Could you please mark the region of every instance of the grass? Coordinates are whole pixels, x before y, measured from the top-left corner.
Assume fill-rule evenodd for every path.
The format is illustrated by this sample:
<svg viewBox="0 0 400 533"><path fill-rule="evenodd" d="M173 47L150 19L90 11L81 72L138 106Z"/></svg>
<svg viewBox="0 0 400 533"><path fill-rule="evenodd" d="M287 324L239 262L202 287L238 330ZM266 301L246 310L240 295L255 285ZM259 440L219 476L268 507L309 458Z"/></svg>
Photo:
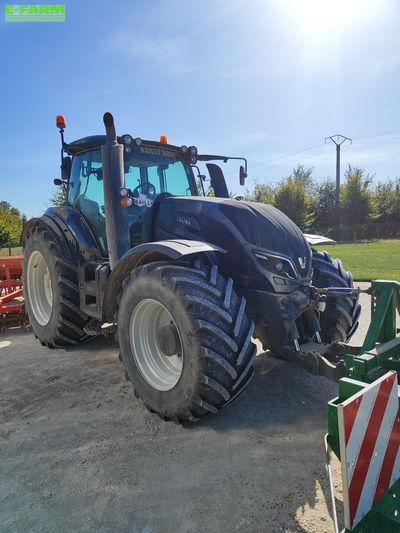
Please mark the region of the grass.
<svg viewBox="0 0 400 533"><path fill-rule="evenodd" d="M315 248L319 250L327 250L332 257L341 259L345 268L351 271L355 280L360 281L369 281L373 279L384 279L400 281L400 240L375 240L377 241L345 244L316 246ZM12 255L22 255L22 247L12 248ZM0 256L9 256L8 248L2 248L0 251Z"/></svg>
<svg viewBox="0 0 400 533"><path fill-rule="evenodd" d="M317 251L326 250L332 257L341 259L346 270L350 270L355 280L360 281L369 281L375 279L383 279L400 281L400 240L377 240L370 242L365 242L346 244L316 246Z"/></svg>

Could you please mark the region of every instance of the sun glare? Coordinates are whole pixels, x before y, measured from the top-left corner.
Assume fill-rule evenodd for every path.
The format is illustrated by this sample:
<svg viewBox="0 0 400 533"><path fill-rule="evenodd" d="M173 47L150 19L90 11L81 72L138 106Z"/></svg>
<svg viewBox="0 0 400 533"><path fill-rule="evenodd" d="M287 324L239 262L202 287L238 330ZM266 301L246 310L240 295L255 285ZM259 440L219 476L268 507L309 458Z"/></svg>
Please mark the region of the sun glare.
<svg viewBox="0 0 400 533"><path fill-rule="evenodd" d="M315 31L320 32L332 29L338 29L360 18L369 10L372 0L290 0L290 5L299 19L300 24Z"/></svg>

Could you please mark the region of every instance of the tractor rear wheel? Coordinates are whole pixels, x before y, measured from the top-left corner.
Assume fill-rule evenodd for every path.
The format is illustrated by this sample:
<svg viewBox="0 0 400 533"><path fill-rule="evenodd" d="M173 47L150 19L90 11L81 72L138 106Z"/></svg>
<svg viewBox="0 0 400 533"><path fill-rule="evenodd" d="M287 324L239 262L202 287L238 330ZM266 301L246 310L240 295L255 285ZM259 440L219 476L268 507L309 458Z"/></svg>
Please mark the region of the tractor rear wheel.
<svg viewBox="0 0 400 533"><path fill-rule="evenodd" d="M256 354L256 348L251 339L254 326L245 313L246 301L234 292L232 279L221 277L216 266L198 269L184 264L157 262L136 268L125 281L118 309L118 338L122 360L125 365L127 376L133 384L135 395L143 400L148 409L159 414L161 418L177 422L194 421L209 413L215 413L241 394L253 375L253 360Z"/></svg>
<svg viewBox="0 0 400 533"><path fill-rule="evenodd" d="M75 267L64 262L57 253L55 243L50 233L43 228L36 226L28 234L24 250L23 267L23 277L25 304L27 314L34 333L43 345L50 347L60 347L78 343L86 338L83 328L90 318L79 309L79 293L77 273Z"/></svg>
<svg viewBox="0 0 400 533"><path fill-rule="evenodd" d="M325 311L321 313L320 319L321 333L321 337L323 341L328 343L335 342L347 342L357 329L361 308L357 298L345 297L328 297ZM313 277L312 281L313 285L319 288L332 287L353 287L353 278L351 273L344 270L342 263L339 259L333 259L326 251L320 252L313 250L312 267L313 265Z"/></svg>

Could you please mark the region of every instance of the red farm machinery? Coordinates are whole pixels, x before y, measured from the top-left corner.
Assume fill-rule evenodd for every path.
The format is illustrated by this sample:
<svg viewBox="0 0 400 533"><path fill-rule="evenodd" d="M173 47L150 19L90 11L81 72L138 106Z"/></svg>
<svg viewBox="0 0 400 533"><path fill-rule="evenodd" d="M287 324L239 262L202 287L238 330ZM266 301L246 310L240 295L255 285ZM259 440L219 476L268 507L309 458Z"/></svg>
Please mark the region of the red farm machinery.
<svg viewBox="0 0 400 533"><path fill-rule="evenodd" d="M13 325L19 325L25 322L22 276L22 263L23 255L18 256L0 257L0 330Z"/></svg>

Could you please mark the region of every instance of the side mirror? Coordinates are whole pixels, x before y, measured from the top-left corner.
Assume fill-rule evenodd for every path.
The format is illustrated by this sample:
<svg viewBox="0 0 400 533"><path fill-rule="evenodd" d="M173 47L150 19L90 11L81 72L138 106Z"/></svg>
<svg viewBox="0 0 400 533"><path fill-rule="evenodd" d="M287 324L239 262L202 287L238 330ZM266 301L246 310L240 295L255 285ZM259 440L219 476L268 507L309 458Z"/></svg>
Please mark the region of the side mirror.
<svg viewBox="0 0 400 533"><path fill-rule="evenodd" d="M63 186L63 181L61 179L57 178L53 180L54 184L57 186Z"/></svg>
<svg viewBox="0 0 400 533"><path fill-rule="evenodd" d="M240 185L243 186L245 185L245 180L247 176L247 174L243 166L240 166L240 171L239 175L240 179Z"/></svg>
<svg viewBox="0 0 400 533"><path fill-rule="evenodd" d="M64 181L69 181L72 163L72 161L71 157L63 157L62 161L61 170L61 179Z"/></svg>

